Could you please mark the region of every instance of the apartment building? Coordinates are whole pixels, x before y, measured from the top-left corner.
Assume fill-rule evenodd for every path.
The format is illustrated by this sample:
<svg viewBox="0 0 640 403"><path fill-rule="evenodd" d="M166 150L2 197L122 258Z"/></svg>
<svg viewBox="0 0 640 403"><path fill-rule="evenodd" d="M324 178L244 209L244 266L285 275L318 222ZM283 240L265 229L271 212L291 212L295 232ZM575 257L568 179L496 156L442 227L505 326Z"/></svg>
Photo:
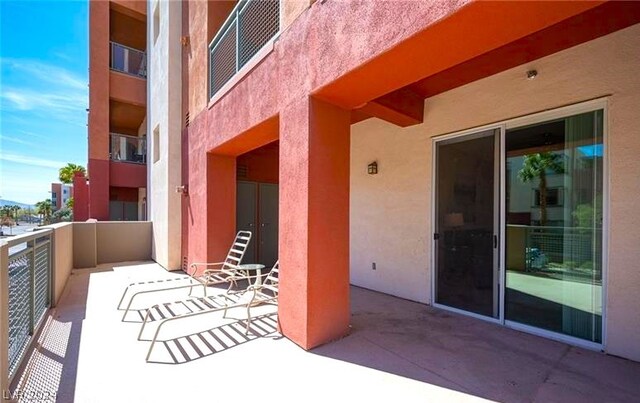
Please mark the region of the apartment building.
<svg viewBox="0 0 640 403"><path fill-rule="evenodd" d="M59 183L51 183L51 198L50 198L53 211L57 211L66 206L69 199L73 197L73 186L65 184Z"/></svg>
<svg viewBox="0 0 640 403"><path fill-rule="evenodd" d="M146 110L147 104L146 3L141 1L115 1L94 1L90 2L89 33L90 45L89 58L88 164L89 180L78 179L78 186L89 187L85 192L79 192L79 209L87 210L85 214L75 214L76 221L83 221L89 218L101 220L124 221L146 220L147 169Z"/></svg>
<svg viewBox="0 0 640 403"><path fill-rule="evenodd" d="M349 284L386 293L526 332L640 361L640 332L638 251L640 220L636 208L640 115L640 58L640 4L635 2L516 2L444 1L367 2L330 0L152 1L145 3L120 1L91 2L91 86L89 187L90 218L113 219L112 202L145 202L153 225L153 257L168 270L185 269L190 263L222 261L238 229L251 230L254 238L245 262L280 263L279 325L283 334L307 350L347 334L350 325ZM148 160L137 161L121 148L148 135ZM130 49L149 52L147 81L128 64L139 54Z"/></svg>
<svg viewBox="0 0 640 403"><path fill-rule="evenodd" d="M640 355L638 303L639 272L634 268L640 234L634 198L638 191L637 133L640 84L635 73L640 63L640 5L632 2L419 2L285 1L181 2L182 110L180 116L182 151L182 262L221 260L237 229L252 229L256 241L252 259L269 265L277 255L281 263L280 325L285 335L307 349L347 334L350 322L349 283L528 332L638 360ZM163 30L163 13L148 28ZM177 135L177 131L160 132L160 142ZM148 13L163 5L151 0Z"/></svg>

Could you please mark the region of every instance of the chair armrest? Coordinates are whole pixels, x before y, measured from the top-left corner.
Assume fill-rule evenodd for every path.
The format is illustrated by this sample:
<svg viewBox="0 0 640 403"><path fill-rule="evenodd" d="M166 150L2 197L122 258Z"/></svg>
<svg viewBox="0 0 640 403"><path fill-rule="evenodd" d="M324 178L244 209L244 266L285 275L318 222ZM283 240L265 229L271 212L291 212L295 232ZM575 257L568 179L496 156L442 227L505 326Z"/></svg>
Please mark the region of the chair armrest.
<svg viewBox="0 0 640 403"><path fill-rule="evenodd" d="M220 266L224 265L225 262L217 262L215 263L191 263L189 267L189 269L193 268L195 269L199 266L203 266L207 267L212 266ZM194 270L192 275L189 271L188 269L187 274L188 274L192 277L194 273L195 275L196 270ZM208 269L210 270L205 270L205 272L210 271L220 271L218 270L212 270Z"/></svg>

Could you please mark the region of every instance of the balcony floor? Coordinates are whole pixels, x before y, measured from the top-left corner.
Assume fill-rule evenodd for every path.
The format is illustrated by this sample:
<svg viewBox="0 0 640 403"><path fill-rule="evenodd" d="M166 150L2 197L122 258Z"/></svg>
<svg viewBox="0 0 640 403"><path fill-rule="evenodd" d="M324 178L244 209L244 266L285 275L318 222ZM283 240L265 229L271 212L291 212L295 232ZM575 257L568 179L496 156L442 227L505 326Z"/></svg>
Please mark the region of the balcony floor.
<svg viewBox="0 0 640 403"><path fill-rule="evenodd" d="M232 328L240 325L237 319L222 319L221 314L204 315L167 330L168 346L157 344L149 364L144 359L150 342L135 341L140 323L123 323L116 305L125 286L132 281L177 276L152 263L124 263L73 272L58 306L49 317L20 381L20 390L57 391L58 402L96 402L243 401L259 399L289 401L362 401L366 399L397 401L462 401L484 399L513 402L536 401L545 402L640 401L640 364L525 334L480 321L356 287L352 288L352 334L307 353L276 332L275 307L264 307L256 327L257 333L246 337ZM187 290L176 291L168 300L176 300L186 296ZM140 321L134 312L127 319ZM241 319L241 313L233 313L234 317Z"/></svg>

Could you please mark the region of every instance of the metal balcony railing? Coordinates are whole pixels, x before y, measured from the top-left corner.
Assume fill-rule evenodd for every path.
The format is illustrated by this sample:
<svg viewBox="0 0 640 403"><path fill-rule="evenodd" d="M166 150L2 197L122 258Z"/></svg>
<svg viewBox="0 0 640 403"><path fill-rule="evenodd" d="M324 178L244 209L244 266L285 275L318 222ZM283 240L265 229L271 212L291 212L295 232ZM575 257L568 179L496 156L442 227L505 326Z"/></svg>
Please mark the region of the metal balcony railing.
<svg viewBox="0 0 640 403"><path fill-rule="evenodd" d="M110 135L110 158L112 161L116 161L141 164L146 164L146 136L141 137L112 133Z"/></svg>
<svg viewBox="0 0 640 403"><path fill-rule="evenodd" d="M280 6L278 0L240 0L214 38L209 47L210 90L209 94L210 98L215 94L257 53L280 31Z"/></svg>
<svg viewBox="0 0 640 403"><path fill-rule="evenodd" d="M508 231L521 231L524 240L525 252L525 270L530 271L571 269L575 272L580 269L599 279L601 275L602 245L602 228L596 228L532 226L508 225Z"/></svg>
<svg viewBox="0 0 640 403"><path fill-rule="evenodd" d="M111 69L121 72L139 77L146 78L147 74L147 62L146 53L136 49L114 42L110 42L111 46L110 59L110 65Z"/></svg>
<svg viewBox="0 0 640 403"><path fill-rule="evenodd" d="M51 230L43 230L28 236L21 236L16 239L9 240L8 279L8 315L9 329L8 342L9 376L13 377L31 341L32 337L42 323L46 313L51 304L51 275L52 271ZM7 290L0 290L0 292L7 292Z"/></svg>

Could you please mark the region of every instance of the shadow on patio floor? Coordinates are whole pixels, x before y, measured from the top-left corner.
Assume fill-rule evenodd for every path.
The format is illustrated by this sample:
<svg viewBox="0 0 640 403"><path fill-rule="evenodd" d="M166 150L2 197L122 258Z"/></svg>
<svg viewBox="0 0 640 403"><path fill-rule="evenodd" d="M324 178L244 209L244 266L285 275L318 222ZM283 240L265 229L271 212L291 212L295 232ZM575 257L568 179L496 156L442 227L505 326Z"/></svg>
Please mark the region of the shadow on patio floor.
<svg viewBox="0 0 640 403"><path fill-rule="evenodd" d="M258 338L280 338L277 328L277 314L272 313L253 318L249 333L245 335L246 319L242 319L199 332L168 339L158 340L151 355L149 363L176 364L181 364L207 357L220 352L226 351Z"/></svg>
<svg viewBox="0 0 640 403"><path fill-rule="evenodd" d="M640 363L634 362L527 334L475 319L361 288L352 287L352 332L348 337L312 350L316 354L356 364L491 400L515 402L546 401L578 402L601 401L640 401Z"/></svg>

